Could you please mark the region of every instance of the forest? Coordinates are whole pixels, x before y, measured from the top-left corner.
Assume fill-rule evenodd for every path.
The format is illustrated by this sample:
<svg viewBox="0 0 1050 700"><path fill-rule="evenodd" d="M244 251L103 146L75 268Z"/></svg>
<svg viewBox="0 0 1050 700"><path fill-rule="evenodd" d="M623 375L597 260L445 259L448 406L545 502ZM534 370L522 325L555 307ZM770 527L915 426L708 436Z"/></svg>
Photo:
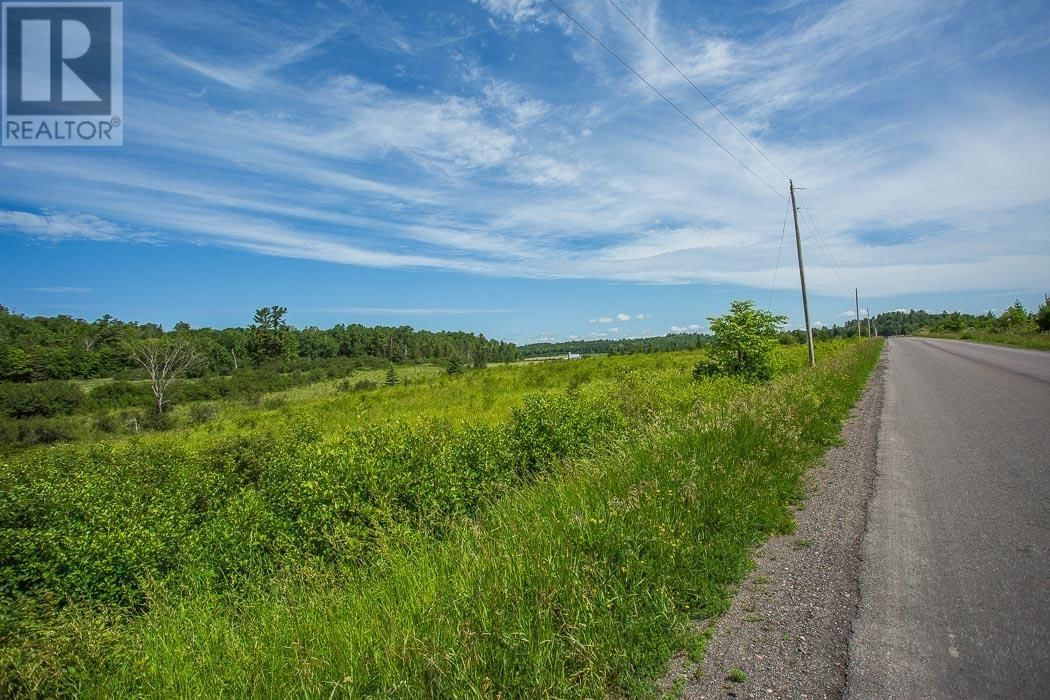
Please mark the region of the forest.
<svg viewBox="0 0 1050 700"><path fill-rule="evenodd" d="M446 367L477 367L519 359L515 345L466 332L434 332L402 327L338 325L324 331L315 327L296 329L285 322L286 308L275 306L258 309L249 327L217 330L180 323L167 332L159 324L124 322L109 316L90 322L68 316L28 318L0 307L0 453L37 445L168 429L213 421L219 413L263 407L277 408L282 398L271 394L309 386L316 393L369 390L387 381L408 381Z"/></svg>
<svg viewBox="0 0 1050 700"><path fill-rule="evenodd" d="M267 368L285 372L323 367L344 358L367 365L445 360L455 355L467 362L504 362L518 360L519 353L512 343L486 339L483 335L461 332L415 330L409 326L389 327L340 324L324 330L312 326L296 330L285 321L287 308L275 306L258 309L250 326L223 329L193 328L182 321L166 332L159 324L126 322L108 315L91 322L65 315L54 317L25 317L0 306L0 381L31 381L106 378L140 378L142 369L132 356L130 346L141 340L178 337L195 346L201 359L186 376L197 377L230 374L242 368Z"/></svg>

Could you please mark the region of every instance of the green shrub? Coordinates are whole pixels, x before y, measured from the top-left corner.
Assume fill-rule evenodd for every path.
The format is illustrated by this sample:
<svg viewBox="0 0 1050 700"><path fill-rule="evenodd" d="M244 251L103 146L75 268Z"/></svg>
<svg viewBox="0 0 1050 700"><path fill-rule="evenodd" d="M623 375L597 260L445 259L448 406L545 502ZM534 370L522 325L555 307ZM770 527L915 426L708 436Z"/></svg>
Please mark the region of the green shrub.
<svg viewBox="0 0 1050 700"><path fill-rule="evenodd" d="M694 377L699 378L721 374L744 377L751 380L764 381L772 379L775 369L773 350L777 343L781 327L786 318L756 308L753 301L732 301L730 312L720 317L709 318L714 338L708 349L708 356L694 368Z"/></svg>
<svg viewBox="0 0 1050 700"><path fill-rule="evenodd" d="M93 422L93 426L95 430L102 433L111 434L119 432L124 422L119 415L109 411L95 415Z"/></svg>
<svg viewBox="0 0 1050 700"><path fill-rule="evenodd" d="M123 381L119 380L98 385L89 392L86 405L93 410L108 409L149 408L154 402L154 398L148 383Z"/></svg>
<svg viewBox="0 0 1050 700"><path fill-rule="evenodd" d="M219 410L217 405L213 403L193 403L190 407L190 421L194 424L202 424L213 420L218 416Z"/></svg>
<svg viewBox="0 0 1050 700"><path fill-rule="evenodd" d="M84 399L84 394L76 384L63 381L43 381L31 383L0 383L0 414L13 418L21 418L41 416L46 417L71 414L76 411Z"/></svg>

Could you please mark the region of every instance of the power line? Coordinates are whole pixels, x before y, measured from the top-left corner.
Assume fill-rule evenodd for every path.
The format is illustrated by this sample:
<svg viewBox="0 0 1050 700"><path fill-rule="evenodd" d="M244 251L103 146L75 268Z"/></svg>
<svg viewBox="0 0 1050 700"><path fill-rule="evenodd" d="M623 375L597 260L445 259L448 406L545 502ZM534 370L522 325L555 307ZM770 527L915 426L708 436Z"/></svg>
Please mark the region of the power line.
<svg viewBox="0 0 1050 700"><path fill-rule="evenodd" d="M806 187L807 190L822 191L857 191L880 192L910 192L933 191L983 191L1006 190L1041 189L1050 189L1050 184L1038 185L1033 184L1027 185L979 186L943 186L903 188L842 187Z"/></svg>
<svg viewBox="0 0 1050 700"><path fill-rule="evenodd" d="M640 74L628 63L607 45L580 23L554 0L546 0L557 9L582 31L611 55L632 73L636 77L666 102L703 134L777 196L782 199L786 199L785 196L748 166L701 126L675 103Z"/></svg>
<svg viewBox="0 0 1050 700"><path fill-rule="evenodd" d="M819 208L806 207L807 209L820 211L835 212L876 213L994 213L1017 214L1050 214L1050 210L1001 209L886 209L833 208L817 207Z"/></svg>
<svg viewBox="0 0 1050 700"><path fill-rule="evenodd" d="M777 262L775 267L771 286L769 303L767 308L772 309L773 295L774 294L776 278L778 273L781 259L783 242L786 229L786 224L790 207L790 203L785 211L782 227L782 231L778 248Z"/></svg>
<svg viewBox="0 0 1050 700"><path fill-rule="evenodd" d="M809 214L807 206L799 207L815 234L818 245L823 255L827 259L840 283L848 293L850 286L844 278L844 274L830 249L830 245L826 243L822 234L813 217ZM801 195L797 194L800 188L796 188L796 194L799 200L802 201Z"/></svg>
<svg viewBox="0 0 1050 700"><path fill-rule="evenodd" d="M786 178L790 176L782 169L767 155L702 91L667 55L620 7L614 0L607 0L663 58L670 65L688 82L690 86L714 108L716 112L732 126L763 158Z"/></svg>

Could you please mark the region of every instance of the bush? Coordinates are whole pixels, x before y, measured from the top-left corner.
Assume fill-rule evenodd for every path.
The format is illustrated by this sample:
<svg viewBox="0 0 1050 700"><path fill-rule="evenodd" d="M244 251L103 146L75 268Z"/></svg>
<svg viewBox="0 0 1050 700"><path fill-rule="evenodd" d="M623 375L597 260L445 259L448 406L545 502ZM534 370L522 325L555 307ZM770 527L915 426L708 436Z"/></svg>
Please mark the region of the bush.
<svg viewBox="0 0 1050 700"><path fill-rule="evenodd" d="M18 431L18 441L21 446L27 447L37 445L51 444L74 439L76 435L75 427L68 419L58 418L33 417L17 421Z"/></svg>
<svg viewBox="0 0 1050 700"><path fill-rule="evenodd" d="M377 389L379 385L375 382L371 380L366 379L362 379L353 384L353 391L368 391L372 390Z"/></svg>
<svg viewBox="0 0 1050 700"><path fill-rule="evenodd" d="M110 434L119 432L122 426L122 422L119 416L111 412L105 412L95 416L93 423L94 429L99 432Z"/></svg>
<svg viewBox="0 0 1050 700"><path fill-rule="evenodd" d="M1045 332L1050 331L1050 296L1045 296L1043 305L1038 310L1035 316L1035 321L1040 331Z"/></svg>
<svg viewBox="0 0 1050 700"><path fill-rule="evenodd" d="M215 419L218 415L218 406L213 403L195 403L190 405L190 419L192 424L202 424Z"/></svg>
<svg viewBox="0 0 1050 700"><path fill-rule="evenodd" d="M710 318L712 331L715 337L708 350L709 356L694 368L694 377L700 378L717 374L739 376L752 380L763 381L771 379L774 373L773 350L778 341L780 329L786 318L756 308L753 301L732 301L730 312L723 316Z"/></svg>
<svg viewBox="0 0 1050 700"><path fill-rule="evenodd" d="M154 401L152 390L147 382L112 381L95 387L88 395L87 404L92 409L108 409L145 408L151 406Z"/></svg>
<svg viewBox="0 0 1050 700"><path fill-rule="evenodd" d="M284 407L287 405L287 401L284 397L277 396L266 398L263 403L263 407L268 410L276 410Z"/></svg>
<svg viewBox="0 0 1050 700"><path fill-rule="evenodd" d="M175 420L169 412L159 413L154 410L148 410L141 413L140 426L145 429L156 431L164 431L169 430L175 427Z"/></svg>
<svg viewBox="0 0 1050 700"><path fill-rule="evenodd" d="M63 381L43 381L34 383L18 384L6 383L0 384L0 414L13 418L22 418L38 416L45 417L71 414L79 408L85 398L82 390L74 383Z"/></svg>

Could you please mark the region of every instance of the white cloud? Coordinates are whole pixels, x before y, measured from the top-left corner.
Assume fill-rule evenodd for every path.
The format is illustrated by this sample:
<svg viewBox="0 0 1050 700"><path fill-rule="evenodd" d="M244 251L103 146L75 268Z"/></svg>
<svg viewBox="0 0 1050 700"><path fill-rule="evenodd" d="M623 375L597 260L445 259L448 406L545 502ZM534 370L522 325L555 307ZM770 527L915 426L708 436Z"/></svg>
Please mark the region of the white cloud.
<svg viewBox="0 0 1050 700"><path fill-rule="evenodd" d="M53 287L44 287L26 288L24 291L49 294L81 294L93 292L93 288L77 287L51 286Z"/></svg>
<svg viewBox="0 0 1050 700"><path fill-rule="evenodd" d="M350 306L348 307L328 307L301 309L294 309L298 313L352 314L375 315L399 315L420 316L443 315L499 314L516 313L509 309L461 308L409 307L366 307Z"/></svg>
<svg viewBox="0 0 1050 700"><path fill-rule="evenodd" d="M47 211L38 214L24 211L0 210L0 229L12 233L53 241L80 239L99 241L118 241L145 240L150 238L146 233L134 230L89 214L75 214Z"/></svg>
<svg viewBox="0 0 1050 700"><path fill-rule="evenodd" d="M628 314L622 313L618 313L615 317L617 321L626 322L624 321L629 321L633 318Z"/></svg>
<svg viewBox="0 0 1050 700"><path fill-rule="evenodd" d="M449 92L400 91L350 75L319 74L299 83L286 73L341 30L333 27L294 32L294 42L263 34L221 55L155 53L154 63L200 86L201 75L235 89L243 100L236 111L207 100L136 101L139 135L159 165L114 159L104 169L90 166L80 153L20 153L3 157L20 175L5 183L5 197L22 211L0 212L0 230L45 240L147 241L162 238L352 265L444 269L499 276L603 279L649 283L707 282L768 290L777 268L776 288L796 288L791 234L780 244L787 207L576 31L563 38L585 78L602 88L559 97L556 83L539 93L472 65L469 54L452 70L477 73ZM625 10L688 71L726 96L725 111L772 157L808 188L802 194L808 282L813 294L849 297L857 284L868 298L962 290L1041 289L1046 281L1049 189L1008 189L985 192L978 208L972 191L911 191L931 184L1043 183L1050 154L1050 103L996 81L969 83L915 109L872 115L850 112L849 96L933 64L938 72L990 46L1003 57L1045 40L1035 28L983 40L974 29L952 41L941 30L967 12L956 2L847 2L811 5L759 35L728 34L699 22L670 22L658 3ZM605 3L569 4L656 84L693 100L687 84ZM546 23L553 14L541 0L480 0L495 17L521 25ZM772 182L781 180L718 115L697 111L703 126ZM787 138L801 111L807 123L838 115L820 137ZM1007 23L1018 8L988 8L981 24ZM622 313L588 319L591 325L647 319ZM426 44L388 32L397 52ZM821 226L819 244L808 217Z"/></svg>
<svg viewBox="0 0 1050 700"><path fill-rule="evenodd" d="M685 326L670 326L670 333L688 333L699 332L701 329L701 325L693 323L695 324L689 324Z"/></svg>

